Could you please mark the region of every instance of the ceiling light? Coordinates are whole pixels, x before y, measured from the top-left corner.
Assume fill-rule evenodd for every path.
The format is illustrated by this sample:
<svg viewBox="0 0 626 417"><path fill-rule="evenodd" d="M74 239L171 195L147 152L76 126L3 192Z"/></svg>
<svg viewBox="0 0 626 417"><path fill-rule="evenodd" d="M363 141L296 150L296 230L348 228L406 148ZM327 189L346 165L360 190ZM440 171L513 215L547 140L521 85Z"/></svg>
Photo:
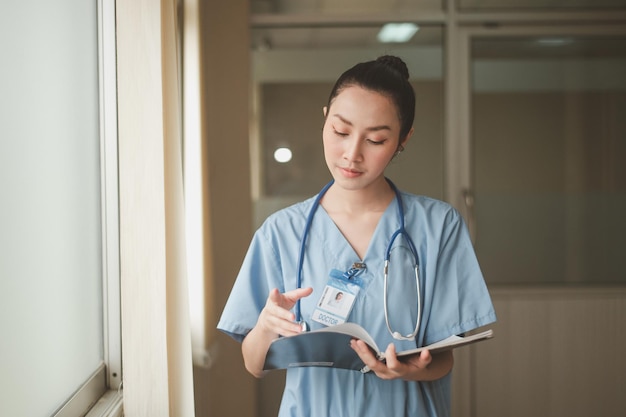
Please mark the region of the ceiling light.
<svg viewBox="0 0 626 417"><path fill-rule="evenodd" d="M384 25L380 31L377 36L378 40L383 43L400 43L409 41L413 36L419 29L419 27L412 23L389 23Z"/></svg>
<svg viewBox="0 0 626 417"><path fill-rule="evenodd" d="M556 37L554 38L541 38L537 40L537 43L543 46L562 46L570 44L574 42L574 40L570 38L562 38Z"/></svg>
<svg viewBox="0 0 626 417"><path fill-rule="evenodd" d="M292 153L290 149L285 147L281 147L281 148L276 149L274 153L274 158L277 162L282 163L286 163L290 161L292 157Z"/></svg>

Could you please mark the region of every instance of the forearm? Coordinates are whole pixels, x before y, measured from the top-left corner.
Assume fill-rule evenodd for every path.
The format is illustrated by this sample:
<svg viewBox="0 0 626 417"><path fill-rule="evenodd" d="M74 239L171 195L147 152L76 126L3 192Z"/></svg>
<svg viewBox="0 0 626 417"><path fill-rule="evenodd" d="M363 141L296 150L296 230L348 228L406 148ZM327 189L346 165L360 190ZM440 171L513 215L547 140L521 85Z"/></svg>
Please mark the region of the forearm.
<svg viewBox="0 0 626 417"><path fill-rule="evenodd" d="M433 354L432 355L432 361L424 368L417 370L405 379L417 381L432 381L437 380L447 375L452 369L454 362L454 358L451 350Z"/></svg>
<svg viewBox="0 0 626 417"><path fill-rule="evenodd" d="M302 329L298 323L294 323L295 315L290 310L300 298L305 297L311 294L313 290L310 286L286 292L282 294L276 289L271 289L266 305L261 312L255 326L244 339L242 345L242 353L246 369L253 375L258 378L263 377L265 373L263 369L265 358L271 342L279 336L288 336L300 333Z"/></svg>
<svg viewBox="0 0 626 417"><path fill-rule="evenodd" d="M242 355L244 360L244 364L247 370L254 376L261 379L265 374L263 368L267 352L271 343L278 335L267 334L258 325L252 329L242 342Z"/></svg>

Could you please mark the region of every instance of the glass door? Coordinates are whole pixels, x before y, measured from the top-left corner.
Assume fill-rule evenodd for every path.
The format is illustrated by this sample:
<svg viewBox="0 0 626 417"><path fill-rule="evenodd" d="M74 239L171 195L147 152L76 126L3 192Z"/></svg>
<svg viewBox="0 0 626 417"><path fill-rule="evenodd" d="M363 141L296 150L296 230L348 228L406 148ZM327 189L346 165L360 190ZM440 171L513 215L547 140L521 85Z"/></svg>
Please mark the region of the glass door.
<svg viewBox="0 0 626 417"><path fill-rule="evenodd" d="M619 262L626 250L624 213L626 209L626 39L625 28L600 27L552 28L461 28L460 51L466 62L461 99L459 138L466 178L457 180L458 200L465 211L488 284L551 284L560 285L623 284L626 279Z"/></svg>

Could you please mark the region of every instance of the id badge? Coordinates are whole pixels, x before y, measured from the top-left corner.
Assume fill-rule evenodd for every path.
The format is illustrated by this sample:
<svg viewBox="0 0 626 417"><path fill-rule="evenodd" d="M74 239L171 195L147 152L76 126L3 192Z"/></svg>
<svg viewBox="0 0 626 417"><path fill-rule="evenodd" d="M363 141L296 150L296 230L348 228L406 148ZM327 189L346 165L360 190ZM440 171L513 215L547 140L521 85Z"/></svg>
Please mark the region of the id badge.
<svg viewBox="0 0 626 417"><path fill-rule="evenodd" d="M326 326L332 326L344 323L347 319L353 307L359 292L363 287L363 282L359 277L333 269L330 273L329 280L325 287L314 311L312 315L312 320Z"/></svg>

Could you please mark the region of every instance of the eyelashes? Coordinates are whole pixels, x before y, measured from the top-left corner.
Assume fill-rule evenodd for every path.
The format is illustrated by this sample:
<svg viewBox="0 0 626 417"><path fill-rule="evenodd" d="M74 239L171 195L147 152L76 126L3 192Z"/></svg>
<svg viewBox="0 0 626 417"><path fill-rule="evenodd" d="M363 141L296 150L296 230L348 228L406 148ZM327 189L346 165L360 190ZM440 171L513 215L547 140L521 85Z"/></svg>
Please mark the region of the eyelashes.
<svg viewBox="0 0 626 417"><path fill-rule="evenodd" d="M369 138L364 140L373 145L382 145L388 140L386 139L378 140L370 139ZM347 137L351 134L350 133L337 130L333 126L333 130L334 134L338 136L343 138Z"/></svg>

